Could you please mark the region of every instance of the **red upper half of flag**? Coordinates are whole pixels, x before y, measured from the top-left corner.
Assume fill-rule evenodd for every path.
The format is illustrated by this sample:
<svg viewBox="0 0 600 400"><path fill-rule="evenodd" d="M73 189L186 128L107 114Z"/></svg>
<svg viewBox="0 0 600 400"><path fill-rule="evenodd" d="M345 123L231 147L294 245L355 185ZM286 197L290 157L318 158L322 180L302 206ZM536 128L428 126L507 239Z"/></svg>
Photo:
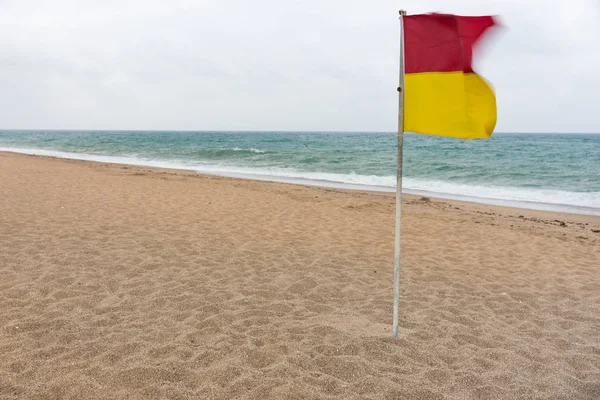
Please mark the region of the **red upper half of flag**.
<svg viewBox="0 0 600 400"><path fill-rule="evenodd" d="M403 17L404 29L405 59L405 73L436 72L473 72L472 68L473 48L478 40L487 29L495 25L495 19L490 16L460 16L448 14L422 14Z"/></svg>

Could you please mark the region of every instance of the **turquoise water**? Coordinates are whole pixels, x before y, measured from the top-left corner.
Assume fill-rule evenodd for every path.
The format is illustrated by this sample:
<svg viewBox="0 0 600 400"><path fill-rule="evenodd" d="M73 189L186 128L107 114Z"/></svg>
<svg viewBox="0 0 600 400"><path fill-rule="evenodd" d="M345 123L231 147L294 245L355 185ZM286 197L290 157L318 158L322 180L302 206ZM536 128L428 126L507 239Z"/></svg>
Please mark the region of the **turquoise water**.
<svg viewBox="0 0 600 400"><path fill-rule="evenodd" d="M199 172L329 186L393 191L395 187L396 155L396 138L394 133L272 132L182 132L32 131L0 131L0 149L65 157L195 170ZM440 137L411 134L405 134L403 191L498 204L516 205L534 208L600 214L600 135L578 134L497 134L488 140L465 141Z"/></svg>

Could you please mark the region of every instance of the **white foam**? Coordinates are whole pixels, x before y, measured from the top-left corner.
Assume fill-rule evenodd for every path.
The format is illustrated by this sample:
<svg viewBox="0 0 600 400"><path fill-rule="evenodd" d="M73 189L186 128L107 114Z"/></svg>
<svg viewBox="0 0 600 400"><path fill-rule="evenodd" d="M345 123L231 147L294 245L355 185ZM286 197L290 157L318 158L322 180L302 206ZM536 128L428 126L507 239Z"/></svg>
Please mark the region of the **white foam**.
<svg viewBox="0 0 600 400"><path fill-rule="evenodd" d="M252 153L258 153L260 154L265 153L265 150L258 149L254 148L242 148L236 147L231 150L236 151L248 151Z"/></svg>
<svg viewBox="0 0 600 400"><path fill-rule="evenodd" d="M319 186L349 189L394 192L396 180L395 176L360 175L355 173L345 174L300 171L289 168L250 168L219 164L204 164L198 161L178 160L152 160L129 157L76 153L48 150L0 147L0 151L9 151L35 155L49 156L82 160L187 170L216 175ZM411 194L426 195L435 197L514 207L592 215L600 215L600 192L584 193L545 189L531 189L457 184L440 181L404 178L403 183L403 192Z"/></svg>

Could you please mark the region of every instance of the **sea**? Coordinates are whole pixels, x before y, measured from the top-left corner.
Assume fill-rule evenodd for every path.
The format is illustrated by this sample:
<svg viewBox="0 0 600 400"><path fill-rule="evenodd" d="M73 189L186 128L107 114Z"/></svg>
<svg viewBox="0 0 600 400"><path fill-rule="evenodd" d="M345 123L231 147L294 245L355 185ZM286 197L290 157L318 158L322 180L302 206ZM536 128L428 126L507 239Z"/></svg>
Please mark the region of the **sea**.
<svg viewBox="0 0 600 400"><path fill-rule="evenodd" d="M65 158L188 170L208 174L329 187L364 190L395 192L397 141L396 133L387 132L268 132L178 131L39 131L1 130L0 135L0 150ZM537 134L495 133L490 139L465 141L451 138L405 133L404 138L403 193L525 208L594 215L600 215L600 134Z"/></svg>

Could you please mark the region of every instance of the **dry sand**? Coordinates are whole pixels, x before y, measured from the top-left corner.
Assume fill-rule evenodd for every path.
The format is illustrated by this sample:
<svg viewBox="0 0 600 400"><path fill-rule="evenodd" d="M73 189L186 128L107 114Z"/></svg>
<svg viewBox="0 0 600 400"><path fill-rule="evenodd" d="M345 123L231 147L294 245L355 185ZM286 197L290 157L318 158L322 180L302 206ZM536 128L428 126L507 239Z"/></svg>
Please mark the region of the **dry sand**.
<svg viewBox="0 0 600 400"><path fill-rule="evenodd" d="M191 173L0 153L0 399L600 399L600 218L542 212L407 197L404 210L401 318L400 339L391 339L394 213L394 197L387 195L195 175Z"/></svg>

